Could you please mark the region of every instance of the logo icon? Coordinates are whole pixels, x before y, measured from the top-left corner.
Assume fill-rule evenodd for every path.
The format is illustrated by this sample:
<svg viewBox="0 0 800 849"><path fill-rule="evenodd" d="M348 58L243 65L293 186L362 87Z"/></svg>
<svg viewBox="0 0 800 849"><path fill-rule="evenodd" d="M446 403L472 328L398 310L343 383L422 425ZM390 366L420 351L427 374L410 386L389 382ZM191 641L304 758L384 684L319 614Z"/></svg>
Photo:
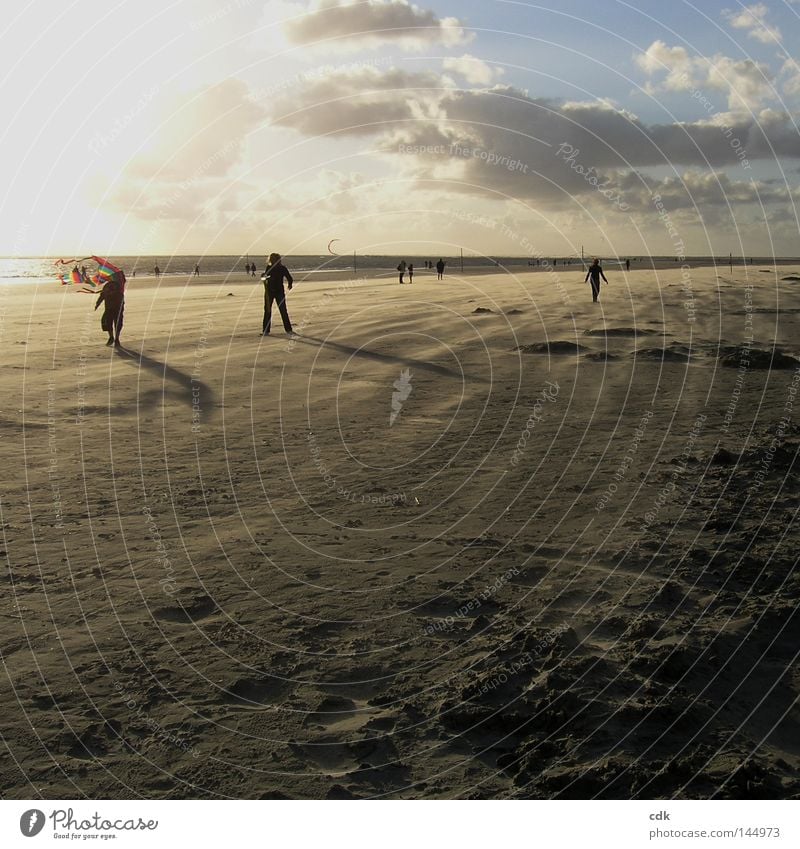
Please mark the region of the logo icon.
<svg viewBox="0 0 800 849"><path fill-rule="evenodd" d="M410 370L406 368L401 371L400 376L392 385L396 391L392 393L392 400L391 404L392 408L389 419L389 427L393 425L399 415L404 403L410 395L412 390Z"/></svg>
<svg viewBox="0 0 800 849"><path fill-rule="evenodd" d="M41 810L35 809L31 809L22 814L20 821L20 829L23 835L29 837L33 837L39 834L45 825L45 815Z"/></svg>

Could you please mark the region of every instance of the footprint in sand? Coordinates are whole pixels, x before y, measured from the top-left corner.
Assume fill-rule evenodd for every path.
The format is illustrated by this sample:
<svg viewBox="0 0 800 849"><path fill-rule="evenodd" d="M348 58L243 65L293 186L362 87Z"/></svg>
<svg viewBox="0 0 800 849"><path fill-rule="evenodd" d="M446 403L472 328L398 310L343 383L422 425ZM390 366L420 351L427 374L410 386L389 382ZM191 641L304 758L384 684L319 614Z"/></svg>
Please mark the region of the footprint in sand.
<svg viewBox="0 0 800 849"><path fill-rule="evenodd" d="M156 618L162 621L176 623L192 623L216 613L219 609L216 603L210 596L202 595L186 602L173 606L157 609L152 613Z"/></svg>
<svg viewBox="0 0 800 849"><path fill-rule="evenodd" d="M283 701L293 688L292 683L276 677L267 676L259 677L244 677L237 680L224 689L221 697L224 702L240 707L258 710L275 702Z"/></svg>

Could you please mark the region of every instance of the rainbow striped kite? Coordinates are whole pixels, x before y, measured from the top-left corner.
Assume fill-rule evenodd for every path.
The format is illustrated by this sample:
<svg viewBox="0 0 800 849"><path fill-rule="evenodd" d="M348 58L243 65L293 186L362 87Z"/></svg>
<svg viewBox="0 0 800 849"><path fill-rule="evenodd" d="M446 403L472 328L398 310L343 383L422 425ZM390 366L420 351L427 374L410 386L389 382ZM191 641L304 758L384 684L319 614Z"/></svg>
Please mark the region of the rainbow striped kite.
<svg viewBox="0 0 800 849"><path fill-rule="evenodd" d="M124 271L104 258L93 255L81 259L57 260L55 265L70 265L74 266L68 278L65 272L60 272L57 276L63 286L73 284L81 287L79 291L92 294L98 292L104 284L116 278L124 289L126 278ZM91 277L81 275L77 268L78 264L87 260L93 260L99 265L98 271Z"/></svg>

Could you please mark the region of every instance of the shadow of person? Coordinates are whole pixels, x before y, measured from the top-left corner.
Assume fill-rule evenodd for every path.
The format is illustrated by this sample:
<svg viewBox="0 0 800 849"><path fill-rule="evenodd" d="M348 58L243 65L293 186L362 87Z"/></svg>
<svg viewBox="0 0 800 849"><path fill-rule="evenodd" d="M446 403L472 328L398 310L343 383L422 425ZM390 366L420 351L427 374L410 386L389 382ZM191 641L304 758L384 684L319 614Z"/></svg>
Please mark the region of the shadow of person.
<svg viewBox="0 0 800 849"><path fill-rule="evenodd" d="M327 339L321 339L316 337L294 335L293 342L315 345L322 348L329 348L345 355L364 359L385 364L391 364L427 372L464 381L468 376L462 371L457 371L429 362L412 358L379 353L365 348L357 348ZM470 377L470 380L483 383L486 379Z"/></svg>
<svg viewBox="0 0 800 849"><path fill-rule="evenodd" d="M203 412L210 416L214 408L214 393L210 386L204 382L163 362L154 359L141 352L126 348L120 345L113 349L117 357L121 359L160 376L166 381L170 381L178 385L182 391L178 395L187 402L190 407L199 406L198 399L202 399L201 403ZM166 393L173 396L173 391Z"/></svg>

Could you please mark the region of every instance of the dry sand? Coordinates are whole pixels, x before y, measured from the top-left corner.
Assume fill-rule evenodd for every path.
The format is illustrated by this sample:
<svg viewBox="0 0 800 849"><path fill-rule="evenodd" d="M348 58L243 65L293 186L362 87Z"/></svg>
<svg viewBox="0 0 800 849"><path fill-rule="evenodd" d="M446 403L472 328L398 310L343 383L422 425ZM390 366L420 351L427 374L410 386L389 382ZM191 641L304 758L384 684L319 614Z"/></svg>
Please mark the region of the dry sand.
<svg viewBox="0 0 800 849"><path fill-rule="evenodd" d="M91 297L46 286L0 290L4 360L1 423L4 437L2 647L2 791L8 797L573 797L797 797L800 748L796 547L798 406L800 282L798 269L757 266L718 277L714 269L695 270L688 285L679 270L612 272L599 304L592 304L580 271L436 279L420 269L411 288L383 279L298 284L289 297L298 339L260 338L261 284L212 278L166 285L130 281L122 353L106 348Z"/></svg>

